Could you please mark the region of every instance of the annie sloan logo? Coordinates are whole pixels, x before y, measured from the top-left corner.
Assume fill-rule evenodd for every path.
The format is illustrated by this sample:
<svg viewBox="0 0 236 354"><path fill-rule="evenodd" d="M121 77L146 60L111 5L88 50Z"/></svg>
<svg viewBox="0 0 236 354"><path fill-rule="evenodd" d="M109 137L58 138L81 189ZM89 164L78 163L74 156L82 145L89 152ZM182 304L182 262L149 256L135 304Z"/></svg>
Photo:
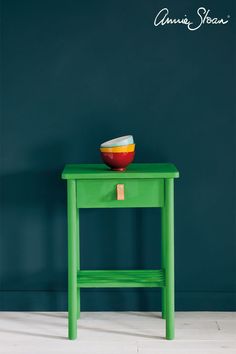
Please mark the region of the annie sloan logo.
<svg viewBox="0 0 236 354"><path fill-rule="evenodd" d="M194 21L190 19L185 15L181 18L174 18L169 16L169 12L168 8L164 8L159 11L154 20L154 26L158 26L163 25L161 26L172 24L180 24L184 25L189 29L187 30L193 31L198 30L201 26L206 25L224 25L228 23L229 19L229 15L225 18L212 17L211 14L211 10L203 7L199 7L196 12L197 13L197 17L195 21Z"/></svg>

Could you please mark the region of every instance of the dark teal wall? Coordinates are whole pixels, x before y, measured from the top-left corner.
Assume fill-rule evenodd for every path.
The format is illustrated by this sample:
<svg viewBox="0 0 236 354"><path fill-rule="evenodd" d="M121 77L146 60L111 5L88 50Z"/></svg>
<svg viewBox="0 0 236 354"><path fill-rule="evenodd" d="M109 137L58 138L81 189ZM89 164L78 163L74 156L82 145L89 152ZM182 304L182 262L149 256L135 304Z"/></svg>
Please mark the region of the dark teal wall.
<svg viewBox="0 0 236 354"><path fill-rule="evenodd" d="M97 148L102 141L124 134L133 134L137 145L136 162L174 162L182 174L176 185L176 309L181 310L232 310L235 305L235 138L234 122L235 116L235 13L232 1L109 1L4 0L2 4L2 113L1 146L3 154L1 163L0 306L1 310L65 310L67 306L66 294L67 280L66 185L60 178L60 173L65 163L99 163L100 159ZM147 268L160 266L160 210L129 210L81 210L81 255L83 268ZM160 290L102 290L84 290L82 298L82 310L160 310ZM176 17L188 13L190 18L199 6L205 6L220 18L232 15L228 25L205 26L192 33L182 26L153 27L155 14L166 5Z"/></svg>

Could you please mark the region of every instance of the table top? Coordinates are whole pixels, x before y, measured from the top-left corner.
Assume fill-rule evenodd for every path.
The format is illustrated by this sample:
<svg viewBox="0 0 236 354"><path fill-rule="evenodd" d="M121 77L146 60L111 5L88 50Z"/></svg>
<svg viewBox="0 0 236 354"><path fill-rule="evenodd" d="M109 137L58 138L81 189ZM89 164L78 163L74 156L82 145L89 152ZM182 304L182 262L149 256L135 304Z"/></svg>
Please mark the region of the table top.
<svg viewBox="0 0 236 354"><path fill-rule="evenodd" d="M127 178L179 178L179 173L174 164L168 163L134 163L129 165L126 171L122 172L113 171L108 168L105 164L67 164L64 169L62 173L62 179L109 179L120 178L118 179Z"/></svg>

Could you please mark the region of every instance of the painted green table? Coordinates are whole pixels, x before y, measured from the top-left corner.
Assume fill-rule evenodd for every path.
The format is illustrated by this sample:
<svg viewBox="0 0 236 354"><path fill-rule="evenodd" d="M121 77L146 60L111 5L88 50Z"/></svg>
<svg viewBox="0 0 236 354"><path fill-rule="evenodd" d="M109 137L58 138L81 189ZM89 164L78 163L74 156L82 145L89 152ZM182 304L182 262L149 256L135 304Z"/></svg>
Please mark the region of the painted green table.
<svg viewBox="0 0 236 354"><path fill-rule="evenodd" d="M114 172L110 170L103 164L88 164L66 165L62 174L62 178L67 180L68 236L68 331L69 339L77 339L77 320L80 316L80 288L117 287L162 287L162 316L166 321L166 339L174 339L174 178L179 177L179 173L173 164L131 164L125 172ZM79 208L124 208L126 207L161 207L162 224L161 270L80 270L79 233Z"/></svg>

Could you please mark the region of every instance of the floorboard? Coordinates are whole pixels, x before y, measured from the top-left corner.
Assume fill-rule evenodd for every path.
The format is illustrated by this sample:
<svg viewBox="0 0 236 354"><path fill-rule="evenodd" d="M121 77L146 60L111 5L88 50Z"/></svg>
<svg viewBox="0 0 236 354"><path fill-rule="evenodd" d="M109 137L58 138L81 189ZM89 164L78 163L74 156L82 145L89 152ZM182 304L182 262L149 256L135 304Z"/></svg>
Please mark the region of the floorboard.
<svg viewBox="0 0 236 354"><path fill-rule="evenodd" d="M157 353L172 354L176 353L187 354L236 354L236 313L226 312L176 312L176 338L173 342L165 340L165 322L161 318L161 314L156 312L83 312L78 323L78 339L74 341L67 340L67 313L61 312L2 312L0 316L0 354L7 354L57 353L98 354L146 354Z"/></svg>

